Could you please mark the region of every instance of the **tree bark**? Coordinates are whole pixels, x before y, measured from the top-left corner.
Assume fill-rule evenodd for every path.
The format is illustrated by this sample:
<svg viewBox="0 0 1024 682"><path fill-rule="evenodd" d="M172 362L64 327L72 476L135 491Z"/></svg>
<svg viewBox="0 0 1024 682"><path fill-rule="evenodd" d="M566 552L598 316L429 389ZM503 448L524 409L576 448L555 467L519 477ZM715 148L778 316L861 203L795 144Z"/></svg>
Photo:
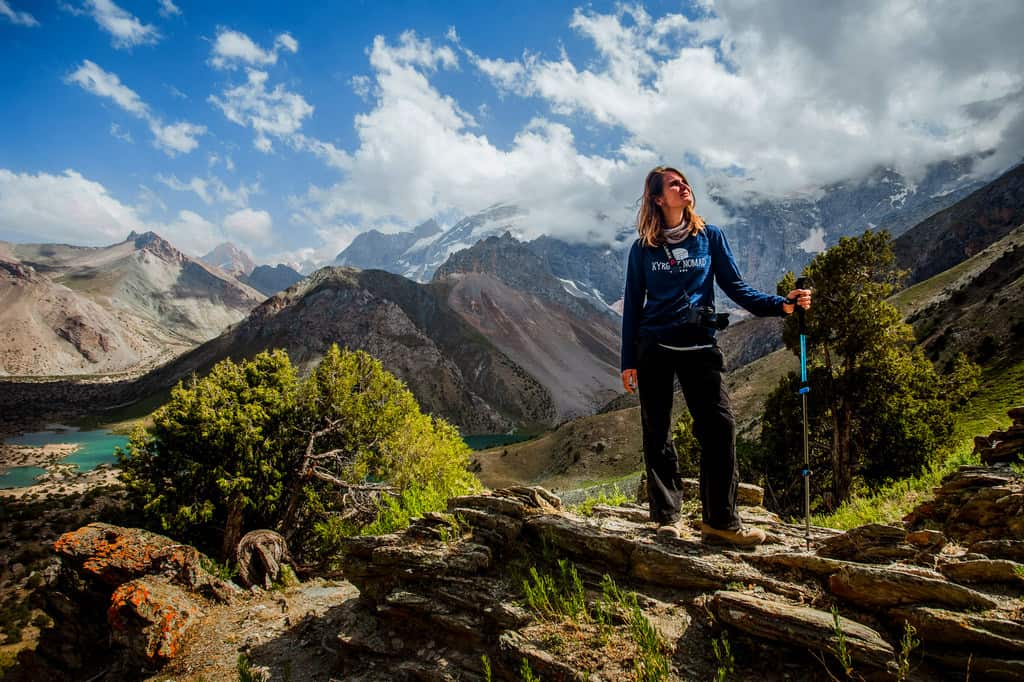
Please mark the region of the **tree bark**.
<svg viewBox="0 0 1024 682"><path fill-rule="evenodd" d="M229 504L228 514L225 527L221 555L222 560L227 561L235 556L235 551L242 534L244 511L244 503L242 494L236 490L232 495Z"/></svg>

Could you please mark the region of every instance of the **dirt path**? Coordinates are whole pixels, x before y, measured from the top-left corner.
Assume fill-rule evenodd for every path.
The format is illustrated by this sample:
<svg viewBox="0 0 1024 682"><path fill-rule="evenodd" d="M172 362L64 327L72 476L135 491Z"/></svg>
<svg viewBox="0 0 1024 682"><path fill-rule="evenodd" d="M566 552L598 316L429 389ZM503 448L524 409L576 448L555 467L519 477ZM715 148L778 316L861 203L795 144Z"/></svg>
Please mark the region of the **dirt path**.
<svg viewBox="0 0 1024 682"><path fill-rule="evenodd" d="M208 608L205 617L193 629L181 655L150 680L181 680L197 682L201 680L237 680L239 655L244 653L253 668L265 667L271 680L320 681L339 679L337 638L354 616L351 610L359 593L349 582L315 579L294 587L266 592L260 591L235 604Z"/></svg>

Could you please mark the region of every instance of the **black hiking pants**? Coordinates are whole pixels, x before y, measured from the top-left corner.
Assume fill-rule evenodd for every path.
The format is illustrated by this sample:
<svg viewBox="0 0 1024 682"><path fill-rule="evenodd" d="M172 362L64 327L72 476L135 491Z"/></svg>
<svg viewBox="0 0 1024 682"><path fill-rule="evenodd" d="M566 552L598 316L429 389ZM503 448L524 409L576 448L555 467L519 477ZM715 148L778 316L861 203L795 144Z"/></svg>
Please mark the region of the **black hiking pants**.
<svg viewBox="0 0 1024 682"><path fill-rule="evenodd" d="M735 530L741 526L736 507L738 479L735 444L735 422L723 377L725 359L717 347L681 351L668 349L651 342L641 342L637 370L643 434L643 442L651 520L659 524L674 523L680 516L682 494L678 458L670 435L674 382L677 377L694 423L694 433L700 445L700 491L703 521L716 529Z"/></svg>

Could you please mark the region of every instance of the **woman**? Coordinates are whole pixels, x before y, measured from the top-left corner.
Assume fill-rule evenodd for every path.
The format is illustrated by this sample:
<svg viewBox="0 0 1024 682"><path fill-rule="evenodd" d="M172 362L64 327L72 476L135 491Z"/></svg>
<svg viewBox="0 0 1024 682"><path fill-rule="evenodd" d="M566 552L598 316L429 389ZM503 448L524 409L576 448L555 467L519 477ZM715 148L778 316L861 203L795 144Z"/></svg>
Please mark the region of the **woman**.
<svg viewBox="0 0 1024 682"><path fill-rule="evenodd" d="M621 361L623 387L631 393L639 389L644 450L651 520L659 525L658 534L679 537L681 490L677 456L669 435L674 381L677 376L694 422L694 431L701 448L700 489L702 508L703 541L752 546L765 541L764 531L742 526L736 507L738 476L735 449L735 424L723 377L724 359L715 342L716 327L723 326L714 311L714 281L735 302L757 316L789 315L798 306L810 308L811 291L802 289L792 290L786 298L757 291L743 282L722 230L706 223L696 212L692 190L683 173L673 168L657 167L647 175L637 219L638 238L631 248L627 269L623 315Z"/></svg>

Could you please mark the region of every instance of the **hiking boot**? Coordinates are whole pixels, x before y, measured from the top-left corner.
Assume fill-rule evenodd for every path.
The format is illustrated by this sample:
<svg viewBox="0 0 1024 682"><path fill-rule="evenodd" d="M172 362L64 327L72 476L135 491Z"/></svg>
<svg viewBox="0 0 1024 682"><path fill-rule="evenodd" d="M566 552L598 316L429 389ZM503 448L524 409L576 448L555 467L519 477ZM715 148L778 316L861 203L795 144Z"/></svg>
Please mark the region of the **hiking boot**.
<svg viewBox="0 0 1024 682"><path fill-rule="evenodd" d="M664 523L658 526L656 533L657 536L664 538L679 539L682 533L682 529L681 527L683 522L681 519L670 523Z"/></svg>
<svg viewBox="0 0 1024 682"><path fill-rule="evenodd" d="M752 546L759 545L765 542L766 538L764 531L756 528L743 526L734 530L722 530L714 528L706 523L701 523L701 530L703 543L724 544L738 546Z"/></svg>

